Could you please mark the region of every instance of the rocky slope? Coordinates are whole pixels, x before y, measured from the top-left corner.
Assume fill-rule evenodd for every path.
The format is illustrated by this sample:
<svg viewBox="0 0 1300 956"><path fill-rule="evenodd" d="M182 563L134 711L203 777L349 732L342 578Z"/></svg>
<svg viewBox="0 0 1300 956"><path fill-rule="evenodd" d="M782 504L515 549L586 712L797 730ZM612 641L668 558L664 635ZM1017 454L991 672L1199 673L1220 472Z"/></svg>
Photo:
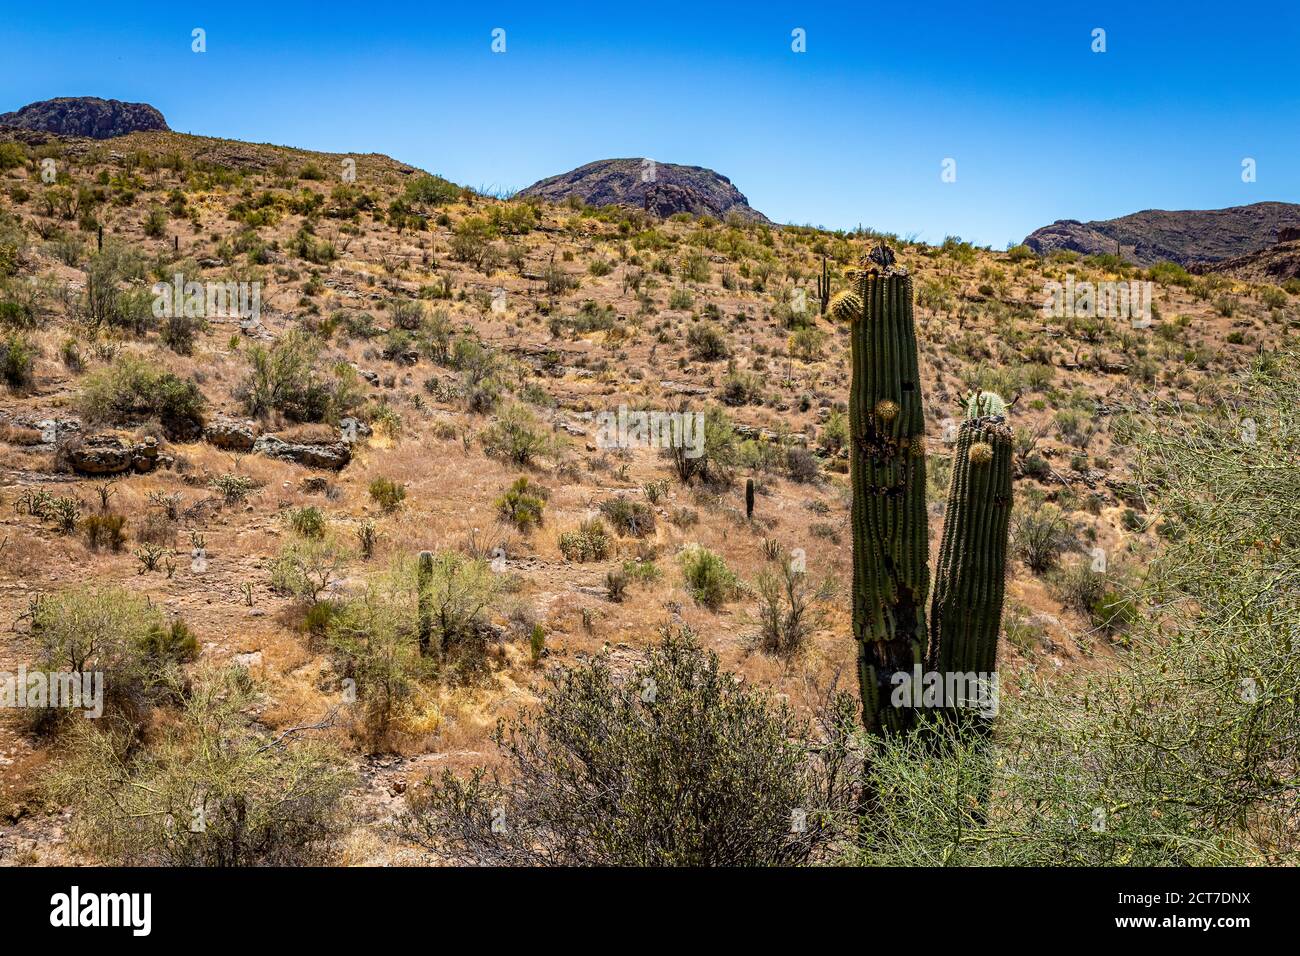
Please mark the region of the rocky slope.
<svg viewBox="0 0 1300 956"><path fill-rule="evenodd" d="M58 134L62 136L106 139L140 131L165 130L169 128L162 114L151 105L94 97L61 97L29 104L14 112L0 114L0 126L6 125Z"/></svg>
<svg viewBox="0 0 1300 956"><path fill-rule="evenodd" d="M649 161L645 159L609 159L590 163L568 172L541 180L521 191L520 196L534 196L553 202L562 202L573 195L593 206L620 205L644 209L664 218L682 212L722 219L733 212L750 222L770 222L763 214L752 208L727 177L707 168Z"/></svg>
<svg viewBox="0 0 1300 956"><path fill-rule="evenodd" d="M1034 231L1025 240L1025 244L1040 254L1069 250L1088 255L1115 253L1118 246L1125 261L1148 266L1164 259L1186 265L1195 262L1214 262L1261 251L1277 243L1280 228L1300 225L1300 205L1280 202L1263 202L1217 210L1147 210L1110 220L1094 221L1060 220Z"/></svg>

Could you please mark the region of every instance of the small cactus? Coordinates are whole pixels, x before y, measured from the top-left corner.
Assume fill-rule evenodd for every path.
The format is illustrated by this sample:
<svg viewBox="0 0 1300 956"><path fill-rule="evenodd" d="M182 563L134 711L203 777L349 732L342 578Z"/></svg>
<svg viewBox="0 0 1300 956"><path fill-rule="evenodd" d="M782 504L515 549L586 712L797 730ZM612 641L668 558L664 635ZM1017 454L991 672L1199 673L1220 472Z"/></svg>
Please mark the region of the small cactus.
<svg viewBox="0 0 1300 956"><path fill-rule="evenodd" d="M433 554L429 551L420 551L419 556L417 579L418 633L419 647L422 655L428 653L432 643L433 621L432 597L430 591L433 573Z"/></svg>

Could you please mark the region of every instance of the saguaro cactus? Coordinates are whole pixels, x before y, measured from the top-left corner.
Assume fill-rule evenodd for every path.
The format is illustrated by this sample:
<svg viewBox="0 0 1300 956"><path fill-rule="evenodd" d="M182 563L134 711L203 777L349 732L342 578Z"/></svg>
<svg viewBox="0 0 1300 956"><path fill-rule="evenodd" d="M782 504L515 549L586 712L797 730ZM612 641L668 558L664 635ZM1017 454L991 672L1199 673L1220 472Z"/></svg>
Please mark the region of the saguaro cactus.
<svg viewBox="0 0 1300 956"><path fill-rule="evenodd" d="M430 589L433 573L433 553L422 550L419 554L417 578L418 637L421 654L427 654L431 648L434 617Z"/></svg>
<svg viewBox="0 0 1300 956"><path fill-rule="evenodd" d="M817 283L817 291L820 307L820 314L826 314L830 299L830 280L826 256L822 256L822 268L821 275L816 279Z"/></svg>
<svg viewBox="0 0 1300 956"><path fill-rule="evenodd" d="M752 478L746 478L745 493L746 519L752 519L754 507L754 483Z"/></svg>
<svg viewBox="0 0 1300 956"><path fill-rule="evenodd" d="M997 645L1005 587L1006 558L1012 494L1013 434L1000 414L969 418L962 423L954 454L944 527L936 568L927 669L940 674L957 673L991 675L996 669Z"/></svg>
<svg viewBox="0 0 1300 956"><path fill-rule="evenodd" d="M933 636L927 623L929 580L924 419L912 303L912 281L885 249L850 273L851 286L834 297L829 309L833 317L851 322L852 376L850 402L853 556L852 613L865 727L876 734L904 732L916 722L916 706L896 707L890 699L901 672L910 681L917 665L940 671L993 670L1004 583L1007 520L1010 506L1010 433L1004 424L1005 404L990 392L979 396L960 432L943 547L937 572Z"/></svg>

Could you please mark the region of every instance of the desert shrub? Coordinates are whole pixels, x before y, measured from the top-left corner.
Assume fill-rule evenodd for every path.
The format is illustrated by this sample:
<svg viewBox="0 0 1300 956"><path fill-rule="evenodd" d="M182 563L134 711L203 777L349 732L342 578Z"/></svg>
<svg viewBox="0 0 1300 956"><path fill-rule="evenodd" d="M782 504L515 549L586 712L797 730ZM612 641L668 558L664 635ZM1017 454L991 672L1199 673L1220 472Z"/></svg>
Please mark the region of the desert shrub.
<svg viewBox="0 0 1300 956"><path fill-rule="evenodd" d="M530 465L537 457L551 453L554 447L553 439L544 429L537 417L528 407L520 403L513 403L505 407L497 419L479 435L485 451L490 456L500 458L510 463L521 466Z"/></svg>
<svg viewBox="0 0 1300 956"><path fill-rule="evenodd" d="M594 518L580 523L576 530L562 533L559 537L558 546L565 560L581 562L605 560L613 552L613 542L600 519Z"/></svg>
<svg viewBox="0 0 1300 956"><path fill-rule="evenodd" d="M392 513L400 507L407 495L405 485L383 476L373 479L368 488L370 498L385 513Z"/></svg>
<svg viewBox="0 0 1300 956"><path fill-rule="evenodd" d="M127 728L132 730L147 707L169 695L168 683L175 674L175 665L195 655L162 654L154 633L173 628L161 610L143 597L116 588L86 588L41 596L33 601L29 612L30 632L37 649L37 667L43 671L79 674L97 672L103 674L104 713L112 718L125 718ZM69 711L49 708L33 711L33 730L52 730Z"/></svg>
<svg viewBox="0 0 1300 956"><path fill-rule="evenodd" d="M759 574L756 583L758 598L759 646L767 653L785 657L793 656L801 650L810 635L820 627L824 618L823 606L832 596L832 584L829 579L819 585L811 584L806 573L795 571L790 561L783 561L779 573L765 567Z"/></svg>
<svg viewBox="0 0 1300 956"><path fill-rule="evenodd" d="M383 576L368 586L364 594L336 610L322 629L326 637L326 643L341 679L354 681L360 716L360 734L369 746L382 746L396 722L399 726L415 716L418 706L419 680L431 673L430 662L420 654L417 630L418 615L413 584L408 574L397 573Z"/></svg>
<svg viewBox="0 0 1300 956"><path fill-rule="evenodd" d="M522 532L542 524L547 494L546 490L530 482L526 476L521 476L498 498L495 504L499 515Z"/></svg>
<svg viewBox="0 0 1300 956"><path fill-rule="evenodd" d="M792 480L803 483L810 483L818 481L821 475L820 463L815 455L808 449L802 446L795 445L786 450L785 459L787 473Z"/></svg>
<svg viewBox="0 0 1300 956"><path fill-rule="evenodd" d="M146 748L133 748L124 734L96 731L88 720L75 723L60 761L52 763L43 783L54 802L71 808L73 841L103 859L122 864L197 866L307 865L325 862L346 825L340 802L352 780L335 748L306 738L304 730L278 733L261 725L256 717L261 700L245 670L203 668L186 694L178 719L161 728L161 739Z"/></svg>
<svg viewBox="0 0 1300 956"><path fill-rule="evenodd" d="M91 257L85 268L85 296L82 308L82 315L87 324L93 327L118 329L142 335L154 322L152 293L142 285L147 277L146 260L136 249L117 243L111 243Z"/></svg>
<svg viewBox="0 0 1300 956"><path fill-rule="evenodd" d="M693 358L703 361L717 361L725 358L730 354L724 330L716 322L702 321L692 324L687 333L687 345Z"/></svg>
<svg viewBox="0 0 1300 956"><path fill-rule="evenodd" d="M196 384L159 368L156 363L134 355L121 355L110 366L91 373L83 382L77 405L84 419L92 423L134 424L142 420L157 419L168 437L174 440L194 440L202 430L205 401Z"/></svg>
<svg viewBox="0 0 1300 956"><path fill-rule="evenodd" d="M235 390L235 395L242 403L246 414L260 418L276 410L293 422L318 422L336 420L360 404L361 393L355 370L344 363L335 366L327 379L319 374L320 343L303 329L293 329L268 348L257 344L248 350L249 372Z"/></svg>
<svg viewBox="0 0 1300 956"><path fill-rule="evenodd" d="M734 429L722 408L711 408L704 414L702 438L693 433L694 442L674 442L671 447L663 450L662 454L669 458L680 481L687 485L694 477L700 477L707 482L725 484L730 481L732 470L737 460L737 443Z"/></svg>
<svg viewBox="0 0 1300 956"><path fill-rule="evenodd" d="M404 827L411 837L440 857L464 864L519 865L745 866L802 864L822 859L835 844L854 801L854 761L847 743L853 701L842 699L826 734L817 739L787 705L741 683L720 668L716 655L704 652L690 631L669 632L631 676L619 679L604 656L554 675L537 708L498 728L495 738L505 760L502 769L479 769L463 780L450 772L426 780L413 799Z"/></svg>
<svg viewBox="0 0 1300 956"><path fill-rule="evenodd" d="M101 513L88 516L82 522L82 528L88 547L94 550L104 547L114 552L121 551L126 541L124 530L126 522L125 516L111 513Z"/></svg>
<svg viewBox="0 0 1300 956"><path fill-rule="evenodd" d="M624 600L629 580L627 574L620 568L608 571L605 580L606 592L610 601L614 603L620 603Z"/></svg>
<svg viewBox="0 0 1300 956"><path fill-rule="evenodd" d="M326 530L326 519L322 512L313 505L294 509L289 514L289 524L295 533L305 538L320 539L324 537Z"/></svg>
<svg viewBox="0 0 1300 956"><path fill-rule="evenodd" d="M789 338L788 351L791 356L805 362L810 363L820 361L823 356L825 344L826 334L819 329L808 328L795 331Z"/></svg>
<svg viewBox="0 0 1300 956"><path fill-rule="evenodd" d="M0 342L0 379L10 388L15 390L26 388L34 382L34 363L37 352L35 347L28 337L20 333L15 332L4 337Z"/></svg>
<svg viewBox="0 0 1300 956"><path fill-rule="evenodd" d="M490 631L486 621L485 611L497 593L497 583L486 561L449 550L436 553L433 559L433 572L423 591L431 616L431 649L448 671L447 676L470 674L483 668ZM408 568L406 573L413 574L413 569Z"/></svg>
<svg viewBox="0 0 1300 956"><path fill-rule="evenodd" d="M1033 573L1041 574L1055 567L1060 557L1072 542L1072 530L1069 522L1058 506L1048 503L1044 503L1039 496L1030 496L1017 504L1012 516L1010 530L1010 544L1012 553L1022 560Z"/></svg>
<svg viewBox="0 0 1300 956"><path fill-rule="evenodd" d="M655 516L653 508L644 502L637 501L627 497L614 497L606 500L600 504L599 510L618 533L635 537L643 537L655 531Z"/></svg>
<svg viewBox="0 0 1300 956"><path fill-rule="evenodd" d="M327 533L319 538L296 537L285 542L270 566L272 588L278 592L312 604L338 579L346 562L351 556L350 552L334 535Z"/></svg>
<svg viewBox="0 0 1300 956"><path fill-rule="evenodd" d="M727 566L722 556L704 547L696 545L684 549L679 558L687 589L697 603L715 611L737 594L739 583L737 577Z"/></svg>

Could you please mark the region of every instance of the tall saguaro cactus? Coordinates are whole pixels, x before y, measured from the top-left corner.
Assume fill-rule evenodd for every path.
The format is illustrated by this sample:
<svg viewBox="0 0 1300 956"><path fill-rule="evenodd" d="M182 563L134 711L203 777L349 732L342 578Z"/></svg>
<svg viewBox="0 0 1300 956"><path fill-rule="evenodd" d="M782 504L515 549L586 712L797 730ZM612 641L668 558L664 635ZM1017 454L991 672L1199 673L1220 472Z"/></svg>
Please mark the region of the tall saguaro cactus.
<svg viewBox="0 0 1300 956"><path fill-rule="evenodd" d="M418 558L417 581L417 608L418 642L421 654L428 654L431 648L434 617L430 589L433 573L433 554L428 551L420 551Z"/></svg>
<svg viewBox="0 0 1300 956"><path fill-rule="evenodd" d="M916 721L915 706L897 707L890 699L901 672L910 681L917 665L940 671L993 671L1004 584L1007 521L1010 507L1010 433L1005 424L1005 405L993 395L974 403L960 431L944 538L938 565L932 621L927 623L927 600L930 591L924 419L912 301L912 282L905 270L894 268L892 252L882 246L850 273L851 286L835 296L828 310L834 318L851 322L852 377L850 403L853 556L852 612L864 725L875 734L906 732Z"/></svg>

